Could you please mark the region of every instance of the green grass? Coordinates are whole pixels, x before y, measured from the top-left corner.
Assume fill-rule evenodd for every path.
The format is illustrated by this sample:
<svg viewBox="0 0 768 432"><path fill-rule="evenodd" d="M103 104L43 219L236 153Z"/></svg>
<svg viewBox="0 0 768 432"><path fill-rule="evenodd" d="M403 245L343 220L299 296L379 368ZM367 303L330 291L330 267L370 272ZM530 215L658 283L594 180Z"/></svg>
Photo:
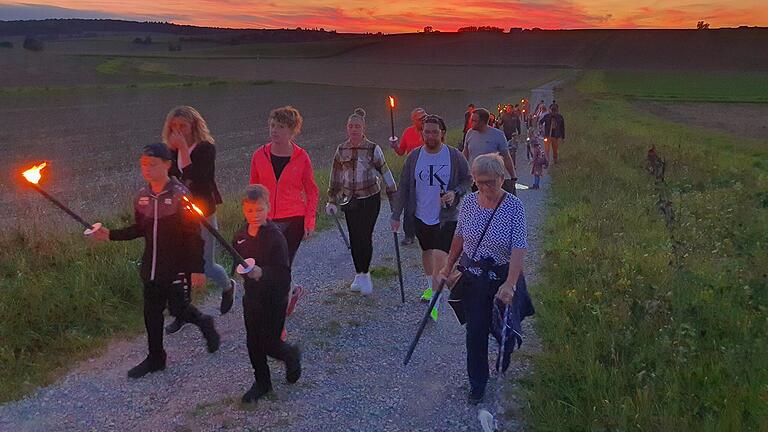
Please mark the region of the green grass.
<svg viewBox="0 0 768 432"><path fill-rule="evenodd" d="M118 73L122 70L125 65L125 61L121 59L108 58L103 62L96 67L97 72L101 74L108 75L113 75Z"/></svg>
<svg viewBox="0 0 768 432"><path fill-rule="evenodd" d="M529 395L531 428L538 431L731 431L766 430L768 423L768 277L768 143L693 129L634 111L626 101L570 92L557 97L561 107L580 106L566 111L570 137L562 147L563 162L554 168L543 250L543 281L534 295L538 300L537 326L545 351L537 358ZM656 185L644 166L647 149L654 145L667 162L666 183ZM659 199L670 199L676 218L668 225L658 209ZM592 76L578 88L590 88Z"/></svg>
<svg viewBox="0 0 768 432"><path fill-rule="evenodd" d="M623 98L669 101L768 103L768 73L706 72L680 71L661 72L643 71L588 71L579 85L579 90L604 96L616 96Z"/></svg>

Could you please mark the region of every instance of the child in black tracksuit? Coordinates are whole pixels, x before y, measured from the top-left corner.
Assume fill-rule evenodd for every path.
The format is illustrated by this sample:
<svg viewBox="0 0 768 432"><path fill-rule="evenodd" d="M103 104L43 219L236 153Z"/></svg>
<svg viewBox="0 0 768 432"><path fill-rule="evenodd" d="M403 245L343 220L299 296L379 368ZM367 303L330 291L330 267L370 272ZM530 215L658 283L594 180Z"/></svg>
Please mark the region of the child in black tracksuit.
<svg viewBox="0 0 768 432"><path fill-rule="evenodd" d="M248 225L234 235L233 246L243 258L256 265L250 273L243 275L244 283L243 311L247 337L247 344L250 360L254 370L255 382L242 398L243 403L254 402L272 390L271 376L267 361L267 356L283 361L286 367L286 380L290 383L295 383L301 375L300 351L297 347L283 342L280 337L285 321L286 310L291 283L291 270L287 242L280 229L272 222L267 219L269 208L269 192L263 185L250 185L242 202L243 213ZM243 270L238 266L238 274Z"/></svg>
<svg viewBox="0 0 768 432"><path fill-rule="evenodd" d="M143 147L141 159L142 174L149 184L141 189L134 203L135 221L128 227L111 231L103 227L92 235L98 240L122 241L144 237L145 245L140 272L143 281L144 317L147 334L149 353L145 360L128 372L130 378L139 378L151 372L165 369L166 354L163 348L163 312L167 306L173 316L199 326L206 340L208 351L213 353L218 349L220 341L211 317L202 313L189 303L185 297L186 286L192 282L196 285L206 282L203 273L203 243L200 234L200 227L195 215L186 209L182 197L189 194L188 189L175 179L168 176L171 158L170 152L164 144L158 143Z"/></svg>

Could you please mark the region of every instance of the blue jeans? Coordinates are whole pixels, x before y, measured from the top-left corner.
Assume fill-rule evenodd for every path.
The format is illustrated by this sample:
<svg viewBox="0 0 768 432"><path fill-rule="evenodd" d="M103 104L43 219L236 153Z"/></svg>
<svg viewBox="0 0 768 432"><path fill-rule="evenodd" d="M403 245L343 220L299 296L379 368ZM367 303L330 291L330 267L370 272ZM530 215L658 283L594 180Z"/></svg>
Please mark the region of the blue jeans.
<svg viewBox="0 0 768 432"><path fill-rule="evenodd" d="M204 257L204 272L207 278L211 279L215 285L223 291L230 289L230 279L223 267L215 262L216 240L214 236L205 228L201 228L201 235L204 242L203 259ZM217 216L213 214L207 217L207 221L215 228L218 229Z"/></svg>

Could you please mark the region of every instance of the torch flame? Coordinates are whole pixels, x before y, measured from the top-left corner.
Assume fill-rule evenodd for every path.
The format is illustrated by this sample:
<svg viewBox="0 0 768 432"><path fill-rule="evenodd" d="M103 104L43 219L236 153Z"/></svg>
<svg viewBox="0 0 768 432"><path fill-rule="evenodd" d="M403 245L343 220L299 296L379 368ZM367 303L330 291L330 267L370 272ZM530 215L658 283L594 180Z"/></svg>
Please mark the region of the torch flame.
<svg viewBox="0 0 768 432"><path fill-rule="evenodd" d="M31 183L36 184L40 181L42 176L40 171L47 166L47 162L43 162L42 164L36 165L29 169L23 172L22 174L25 179Z"/></svg>
<svg viewBox="0 0 768 432"><path fill-rule="evenodd" d="M185 196L181 197L187 204L185 207L189 210L193 211L200 215L200 216L204 216L204 214L202 210L192 202Z"/></svg>
<svg viewBox="0 0 768 432"><path fill-rule="evenodd" d="M389 103L391 108L394 108L395 106L395 101L394 97L390 96L389 97Z"/></svg>

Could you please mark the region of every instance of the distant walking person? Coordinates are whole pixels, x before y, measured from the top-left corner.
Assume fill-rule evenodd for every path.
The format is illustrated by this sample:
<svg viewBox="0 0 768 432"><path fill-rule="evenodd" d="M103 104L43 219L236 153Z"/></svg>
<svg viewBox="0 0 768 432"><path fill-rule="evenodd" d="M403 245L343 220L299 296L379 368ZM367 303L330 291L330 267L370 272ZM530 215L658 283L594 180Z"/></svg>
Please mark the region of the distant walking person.
<svg viewBox="0 0 768 432"><path fill-rule="evenodd" d="M267 361L267 355L285 363L286 381L291 384L297 382L301 374L301 354L297 347L281 341L280 334L284 326L291 284L291 273L288 247L284 236L279 228L267 218L270 207L269 193L264 186L256 184L248 187L242 201L242 211L247 223L246 227L234 235L232 245L244 259L252 259L255 266L251 272L243 276L244 284L243 309L249 358L254 372L255 382L242 398L243 403L255 402L272 390L271 374Z"/></svg>
<svg viewBox="0 0 768 432"><path fill-rule="evenodd" d="M507 141L502 131L488 126L488 120L491 114L484 108L478 108L473 112L471 117L472 129L467 132L463 152L471 167L471 165L475 158L483 154L496 153L502 157L507 172L504 183L504 190L514 194L517 177L514 165L507 145Z"/></svg>
<svg viewBox="0 0 768 432"><path fill-rule="evenodd" d="M168 113L162 131L162 138L171 151L173 158L169 174L179 179L191 192L190 198L203 212L209 224L218 229L216 207L222 200L215 179L216 145L206 122L197 110L189 106L180 106L173 109ZM215 262L216 250L216 239L205 229L201 233L204 243L205 275L222 291L220 309L221 314L227 313L232 308L235 289L235 281L229 277L225 269ZM173 334L186 323L177 318L166 327L166 333Z"/></svg>
<svg viewBox="0 0 768 432"><path fill-rule="evenodd" d="M399 192L393 211L391 225L396 232L400 224L400 216L403 212L415 220L416 233L422 252L422 260L427 287L422 296L422 300L429 301L432 297L432 282L438 271L443 268L455 230L460 199L471 190L471 178L467 161L457 149L444 144L446 125L441 117L429 114L424 121L423 135L425 143L422 147L411 152L404 165L399 182Z"/></svg>
<svg viewBox="0 0 768 432"><path fill-rule="evenodd" d="M540 121L543 126L545 140L544 141L544 149L547 159L549 159L550 151L550 147L552 150L552 159L555 164L558 160L558 147L565 139L565 122L563 117L559 112L559 108L555 105L551 113L544 115Z"/></svg>
<svg viewBox="0 0 768 432"><path fill-rule="evenodd" d="M397 188L393 176L388 167L382 149L376 144L365 137L365 111L361 108L357 108L347 121L347 140L338 146L333 160L326 209L327 214L335 217L340 207L344 211L349 234L356 275L351 285L352 291L359 291L365 295L371 294L373 289L370 270L373 249L372 240L373 230L379 214L381 203L379 177L384 180L391 210L394 205Z"/></svg>
<svg viewBox="0 0 768 432"><path fill-rule="evenodd" d="M501 128L505 136L512 161L516 166L516 152L518 148L517 138L520 136L521 131L520 114L509 105L507 105L504 110L501 116L500 123Z"/></svg>
<svg viewBox="0 0 768 432"><path fill-rule="evenodd" d="M405 155L424 144L422 134L423 123L422 122L426 114L424 108L415 108L411 113L412 125L405 129L402 135L399 145L394 148L397 154L401 156ZM413 244L415 235L414 228L414 221L406 218L403 225L405 236L400 245L407 246Z"/></svg>
<svg viewBox="0 0 768 432"><path fill-rule="evenodd" d="M531 173L534 177L534 182L531 188L534 189L540 189L540 180L543 175L543 170L549 167L548 160L543 151L540 144L537 140L533 146L533 158L531 162Z"/></svg>
<svg viewBox="0 0 768 432"><path fill-rule="evenodd" d="M260 147L252 155L250 175L250 184L263 184L269 192L270 203L268 216L282 232L287 241L289 258L291 266L302 240L310 237L315 230L317 206L319 199L319 190L316 184L311 161L307 152L294 142L294 138L300 133L303 119L299 111L289 105L271 110L268 122L270 142ZM294 305L304 288L297 286L292 291L291 301Z"/></svg>
<svg viewBox="0 0 768 432"><path fill-rule="evenodd" d="M448 278L457 262L463 274L454 290L462 293L461 299L463 314L466 319L466 336L467 368L470 385L469 402L476 405L483 399L489 374L488 355L488 338L491 328L495 297L508 305L515 303L524 306L519 308L521 319L533 313L533 309L522 279L523 258L527 247L527 230L523 204L518 198L500 189L506 174L502 159L496 154L485 154L474 159L471 170L478 192L466 195L459 214L457 225L446 264L440 271L436 283Z"/></svg>

